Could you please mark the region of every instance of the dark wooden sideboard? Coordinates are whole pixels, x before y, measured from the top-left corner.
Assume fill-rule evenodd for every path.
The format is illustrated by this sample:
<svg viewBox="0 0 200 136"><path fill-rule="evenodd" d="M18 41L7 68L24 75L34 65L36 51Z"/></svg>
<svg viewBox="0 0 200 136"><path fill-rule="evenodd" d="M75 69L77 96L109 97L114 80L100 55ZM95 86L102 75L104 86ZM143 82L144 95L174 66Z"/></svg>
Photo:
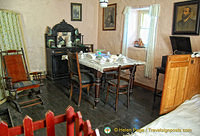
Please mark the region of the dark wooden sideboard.
<svg viewBox="0 0 200 136"><path fill-rule="evenodd" d="M64 48L46 48L46 55L47 71L47 78L51 80L59 79L61 78L65 78L69 77L68 68L68 64L67 60L63 57L63 55L67 55L67 52L81 52L79 51L87 52L88 48L87 50L88 47L66 47Z"/></svg>
<svg viewBox="0 0 200 136"><path fill-rule="evenodd" d="M83 43L80 43L81 39L81 34L79 33L77 28L74 28L74 27L63 20L63 21L53 26L51 30L49 26L49 30L44 34L45 38L46 54L46 58L47 74L47 78L52 80L69 77L68 68L68 64L67 60L63 57L63 55L67 55L68 52L79 52L81 51L86 52L90 51L90 47L86 46L88 45L83 45ZM66 41L66 39L63 39L64 43L60 44L58 41L60 36L59 34L66 34L65 36L69 34L72 36ZM71 39L71 44L69 47L68 43L69 39ZM67 38L65 37L64 37L62 38Z"/></svg>

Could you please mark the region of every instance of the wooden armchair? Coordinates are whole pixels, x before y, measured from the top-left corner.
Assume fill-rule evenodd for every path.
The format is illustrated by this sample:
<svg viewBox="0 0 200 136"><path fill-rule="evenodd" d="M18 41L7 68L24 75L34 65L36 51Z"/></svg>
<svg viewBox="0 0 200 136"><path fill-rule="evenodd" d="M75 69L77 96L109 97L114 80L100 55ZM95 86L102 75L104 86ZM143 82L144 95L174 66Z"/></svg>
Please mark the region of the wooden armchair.
<svg viewBox="0 0 200 136"><path fill-rule="evenodd" d="M5 82L6 88L9 92L8 100L14 103L17 108L18 111L22 113L21 108L25 108L36 105L41 104L43 104L41 97L37 94L40 93L41 93L40 88L40 81L32 80L30 80L30 75L27 67L24 53L23 49L19 50L12 50L2 51L0 50L1 59L2 67L3 78ZM26 90L32 90L22 95L18 95L19 91L23 91ZM30 96L32 97L25 101L21 98L23 96ZM38 92L34 90L34 88L39 88ZM36 98L34 98L33 99L33 94L35 94ZM41 75L37 75L38 80L40 76ZM18 102L20 97L22 101ZM35 75L36 77L36 73L32 73Z"/></svg>

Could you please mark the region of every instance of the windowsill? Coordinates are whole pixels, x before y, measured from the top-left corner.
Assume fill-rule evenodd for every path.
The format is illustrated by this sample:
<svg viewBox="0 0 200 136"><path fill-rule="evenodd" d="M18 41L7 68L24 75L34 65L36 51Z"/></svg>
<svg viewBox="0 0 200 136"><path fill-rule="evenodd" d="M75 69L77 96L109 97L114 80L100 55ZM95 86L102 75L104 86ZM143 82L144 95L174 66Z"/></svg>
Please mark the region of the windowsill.
<svg viewBox="0 0 200 136"><path fill-rule="evenodd" d="M140 48L142 47L136 47L132 45L127 48L129 49L140 50L144 51L142 50L147 50L145 48L147 47Z"/></svg>
<svg viewBox="0 0 200 136"><path fill-rule="evenodd" d="M128 52L127 53L129 54L127 54L129 58L131 58L137 60L145 61L146 59L146 49L145 48L141 48L135 47L132 45L128 47Z"/></svg>

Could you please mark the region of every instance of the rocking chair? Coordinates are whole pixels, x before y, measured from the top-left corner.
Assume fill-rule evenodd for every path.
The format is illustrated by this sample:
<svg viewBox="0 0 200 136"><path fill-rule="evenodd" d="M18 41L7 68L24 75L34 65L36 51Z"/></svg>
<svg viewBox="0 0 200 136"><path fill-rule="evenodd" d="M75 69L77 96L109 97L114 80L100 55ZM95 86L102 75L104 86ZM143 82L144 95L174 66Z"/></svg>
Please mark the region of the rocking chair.
<svg viewBox="0 0 200 136"><path fill-rule="evenodd" d="M30 80L30 75L27 68L25 57L23 49L19 50L10 50L4 51L0 50L1 59L2 67L2 76L5 82L6 88L9 92L9 97L8 95L7 100L13 102L19 112L22 112L21 108L26 108L32 106L40 104L43 104L43 102L41 98L38 94L39 93L41 93L40 88L40 84L41 82L37 80ZM29 96L28 99L28 101L26 97L26 100L21 98L23 96ZM19 91L20 92L23 91L22 94L24 95L18 95ZM35 91L34 88L39 88L39 91ZM38 77L36 71L33 75ZM23 93L25 92L25 90L32 90L30 91L26 91L27 93ZM36 97L34 99L33 97L34 93ZM19 101L22 100L24 101Z"/></svg>

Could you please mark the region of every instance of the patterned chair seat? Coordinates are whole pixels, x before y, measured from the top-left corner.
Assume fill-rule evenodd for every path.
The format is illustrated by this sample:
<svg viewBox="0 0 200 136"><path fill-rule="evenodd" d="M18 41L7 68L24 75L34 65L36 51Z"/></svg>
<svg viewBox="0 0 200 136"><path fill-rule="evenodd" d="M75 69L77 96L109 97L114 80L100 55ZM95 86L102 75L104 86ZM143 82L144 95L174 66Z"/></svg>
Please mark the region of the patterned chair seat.
<svg viewBox="0 0 200 136"><path fill-rule="evenodd" d="M40 83L39 81L32 80L30 81L23 81L14 83L13 88L14 86L14 89L25 87L33 85L36 85Z"/></svg>

